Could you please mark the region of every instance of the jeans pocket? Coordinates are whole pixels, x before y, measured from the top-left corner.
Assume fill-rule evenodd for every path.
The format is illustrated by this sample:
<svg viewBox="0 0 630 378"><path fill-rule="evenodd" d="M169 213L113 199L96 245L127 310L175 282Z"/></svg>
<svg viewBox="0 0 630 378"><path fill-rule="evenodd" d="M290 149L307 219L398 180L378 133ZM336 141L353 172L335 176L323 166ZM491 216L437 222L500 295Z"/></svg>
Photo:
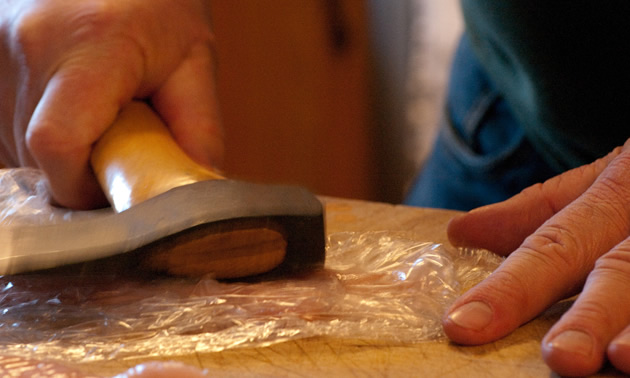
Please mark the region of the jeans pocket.
<svg viewBox="0 0 630 378"><path fill-rule="evenodd" d="M556 174L535 150L504 98L489 79L472 52L469 42L465 35L457 50L452 68L444 117L433 150L415 181L405 202L410 205L448 208L464 210L506 199L528 186L546 179Z"/></svg>
<svg viewBox="0 0 630 378"><path fill-rule="evenodd" d="M506 165L510 166L510 160L516 158L520 160L519 153L529 152L528 143L524 132L517 121L513 116L507 104L497 92L487 91L480 94L466 112L459 114L454 113L447 108L442 127L444 146L461 165L470 166L470 170L489 173L494 170L499 170Z"/></svg>

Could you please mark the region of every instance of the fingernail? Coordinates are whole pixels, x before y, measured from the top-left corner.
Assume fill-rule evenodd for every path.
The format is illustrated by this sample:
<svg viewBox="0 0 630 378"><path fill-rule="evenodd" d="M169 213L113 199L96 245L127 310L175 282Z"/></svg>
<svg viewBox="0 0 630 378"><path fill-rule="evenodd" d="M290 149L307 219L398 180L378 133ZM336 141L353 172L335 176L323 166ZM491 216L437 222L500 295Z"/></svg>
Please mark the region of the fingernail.
<svg viewBox="0 0 630 378"><path fill-rule="evenodd" d="M621 347L630 349L630 334L628 333L619 336L613 340L613 344L618 345Z"/></svg>
<svg viewBox="0 0 630 378"><path fill-rule="evenodd" d="M459 307L449 314L448 318L453 322L459 326L471 330L481 330L487 326L491 322L493 315L492 309L485 303L478 301L473 301Z"/></svg>
<svg viewBox="0 0 630 378"><path fill-rule="evenodd" d="M590 356L593 348L593 341L590 335L581 331L573 330L567 330L555 336L548 344L549 347L585 356Z"/></svg>

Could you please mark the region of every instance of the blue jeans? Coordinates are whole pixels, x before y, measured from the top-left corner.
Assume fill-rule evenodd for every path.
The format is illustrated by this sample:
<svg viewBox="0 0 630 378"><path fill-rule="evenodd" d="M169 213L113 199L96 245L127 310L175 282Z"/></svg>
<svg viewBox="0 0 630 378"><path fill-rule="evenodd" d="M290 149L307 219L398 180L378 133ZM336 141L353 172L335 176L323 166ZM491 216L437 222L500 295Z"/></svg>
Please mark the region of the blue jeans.
<svg viewBox="0 0 630 378"><path fill-rule="evenodd" d="M455 54L448 91L445 113L433 150L416 179L405 201L407 205L465 210L507 199L527 187L557 174L540 156L533 148L505 101L489 79L474 55L468 38L464 35Z"/></svg>

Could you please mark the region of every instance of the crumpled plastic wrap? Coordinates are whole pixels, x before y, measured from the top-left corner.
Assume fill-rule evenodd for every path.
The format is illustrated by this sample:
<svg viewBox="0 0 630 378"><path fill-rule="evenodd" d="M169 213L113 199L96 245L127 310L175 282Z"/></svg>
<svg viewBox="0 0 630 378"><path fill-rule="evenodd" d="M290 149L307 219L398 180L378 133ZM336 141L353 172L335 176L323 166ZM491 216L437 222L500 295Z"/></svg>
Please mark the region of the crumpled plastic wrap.
<svg viewBox="0 0 630 378"><path fill-rule="evenodd" d="M7 227L25 225L47 224L71 221L85 217L94 217L94 211L73 211L51 205L46 183L41 172L33 168L18 168L14 169L0 169L0 227ZM111 212L112 210L108 208L95 211L97 212Z"/></svg>
<svg viewBox="0 0 630 378"><path fill-rule="evenodd" d="M221 282L208 278L194 280L169 278L146 280L125 276L92 276L48 274L29 274L0 277L0 348L3 354L75 362L144 357L148 358L217 351L239 347L260 347L288 340L317 336L373 340L391 343L412 343L443 338L440 318L456 297L491 273L502 262L500 258L486 251L448 248L444 245L418 241L403 233L384 231L376 232L333 234L328 238L326 269L294 277L262 282ZM5 169L0 179L0 227L13 226L30 218L52 222L69 221L75 216L89 216L89 212L78 214L50 207L44 197L45 188L35 171L27 171L28 179L18 178L14 169L9 180Z"/></svg>

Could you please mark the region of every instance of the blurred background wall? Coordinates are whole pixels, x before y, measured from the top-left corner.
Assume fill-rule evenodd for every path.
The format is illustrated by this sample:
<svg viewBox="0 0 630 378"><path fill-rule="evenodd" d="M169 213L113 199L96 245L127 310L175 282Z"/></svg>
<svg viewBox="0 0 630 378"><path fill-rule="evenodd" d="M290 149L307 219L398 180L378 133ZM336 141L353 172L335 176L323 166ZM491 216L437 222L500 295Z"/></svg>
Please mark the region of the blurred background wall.
<svg viewBox="0 0 630 378"><path fill-rule="evenodd" d="M322 195L392 202L399 202L429 150L438 122L451 53L461 29L457 0L213 0L212 5L218 57L218 87L226 138L226 157L224 169L229 177L254 181L303 185Z"/></svg>

